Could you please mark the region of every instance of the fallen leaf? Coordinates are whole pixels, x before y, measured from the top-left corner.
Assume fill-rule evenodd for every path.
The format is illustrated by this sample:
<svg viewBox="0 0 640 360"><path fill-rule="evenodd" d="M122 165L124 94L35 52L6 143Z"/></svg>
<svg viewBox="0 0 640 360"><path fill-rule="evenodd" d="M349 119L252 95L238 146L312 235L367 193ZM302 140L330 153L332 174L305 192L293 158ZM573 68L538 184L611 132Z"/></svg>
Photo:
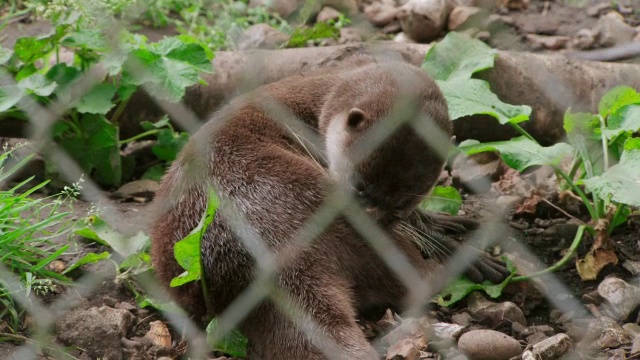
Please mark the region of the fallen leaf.
<svg viewBox="0 0 640 360"><path fill-rule="evenodd" d="M593 249L582 259L578 259L576 262L576 268L582 280L594 280L602 269L606 266L610 264L614 265L618 263L618 259L614 252L610 250L600 249Z"/></svg>

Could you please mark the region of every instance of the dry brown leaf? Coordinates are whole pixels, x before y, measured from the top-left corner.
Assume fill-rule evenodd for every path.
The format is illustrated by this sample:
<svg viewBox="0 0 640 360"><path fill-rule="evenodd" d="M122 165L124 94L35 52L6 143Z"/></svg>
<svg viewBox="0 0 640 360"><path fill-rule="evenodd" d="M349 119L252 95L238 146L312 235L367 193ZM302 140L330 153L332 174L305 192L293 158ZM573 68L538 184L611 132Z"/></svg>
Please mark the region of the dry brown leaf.
<svg viewBox="0 0 640 360"><path fill-rule="evenodd" d="M145 335L153 344L166 349L171 349L171 336L169 331L165 323L161 321L154 321L150 323L150 330Z"/></svg>
<svg viewBox="0 0 640 360"><path fill-rule="evenodd" d="M593 249L582 259L578 259L576 262L576 268L582 280L594 280L602 269L609 264L618 264L618 259L614 252L610 250L600 249Z"/></svg>

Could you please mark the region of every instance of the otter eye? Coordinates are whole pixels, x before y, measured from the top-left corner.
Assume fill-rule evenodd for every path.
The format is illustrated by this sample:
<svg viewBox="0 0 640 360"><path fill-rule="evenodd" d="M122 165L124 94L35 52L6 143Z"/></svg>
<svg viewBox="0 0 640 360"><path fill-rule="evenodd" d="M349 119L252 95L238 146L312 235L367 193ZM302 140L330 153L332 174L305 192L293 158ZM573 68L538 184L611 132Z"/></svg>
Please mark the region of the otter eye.
<svg viewBox="0 0 640 360"><path fill-rule="evenodd" d="M356 191L358 196L364 196L365 191L366 189L366 185L360 176L356 174L352 174L349 180L351 185L355 190Z"/></svg>
<svg viewBox="0 0 640 360"><path fill-rule="evenodd" d="M356 108L352 108L349 112L347 120L347 123L350 129L357 129L361 127L361 126L364 122L365 118L365 116L364 112L360 109Z"/></svg>

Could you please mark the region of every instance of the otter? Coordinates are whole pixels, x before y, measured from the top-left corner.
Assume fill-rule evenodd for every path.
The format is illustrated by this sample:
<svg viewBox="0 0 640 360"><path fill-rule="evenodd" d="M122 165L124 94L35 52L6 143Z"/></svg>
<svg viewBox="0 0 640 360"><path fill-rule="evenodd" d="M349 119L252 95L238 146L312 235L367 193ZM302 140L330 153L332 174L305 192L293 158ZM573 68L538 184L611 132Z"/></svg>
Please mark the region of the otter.
<svg viewBox="0 0 640 360"><path fill-rule="evenodd" d="M314 342L314 334L323 334L339 351L341 359L377 359L378 355L357 324L358 316L387 308L400 309L407 304L409 290L389 268L345 216L337 216L304 247L298 246L294 234L310 221L334 188L347 189L425 281L432 272L411 235L399 228L400 224L426 227L434 218L415 209L436 183L445 163L445 158L417 134L412 125L423 125L450 138L453 132L445 99L435 83L423 70L401 61L373 61L293 76L264 86L233 100L194 133L164 177L154 200L157 213L151 232L152 244L151 253L156 276L180 306L198 319L222 313L259 275L256 261L243 239L260 239L252 243L273 253L279 267L274 282L315 325L309 336L269 297L253 308L240 324L240 330L249 340L247 357L251 359L327 359L320 346ZM212 224L207 229L201 241L202 268L210 301L206 305L202 287L193 283L175 288L168 287L169 282L184 271L174 259L174 245L197 226L205 210L209 185L214 187L220 204ZM316 156L282 121L286 114L270 112L265 105L269 99L299 119L324 140L324 156ZM358 151L371 140L367 134L378 126L396 126L395 131L370 153ZM479 270L498 279L502 278L500 266L490 262ZM406 122L393 125L398 116ZM401 108L393 107L399 101L405 105ZM293 248L295 256L286 257ZM212 314L205 314L208 304Z"/></svg>

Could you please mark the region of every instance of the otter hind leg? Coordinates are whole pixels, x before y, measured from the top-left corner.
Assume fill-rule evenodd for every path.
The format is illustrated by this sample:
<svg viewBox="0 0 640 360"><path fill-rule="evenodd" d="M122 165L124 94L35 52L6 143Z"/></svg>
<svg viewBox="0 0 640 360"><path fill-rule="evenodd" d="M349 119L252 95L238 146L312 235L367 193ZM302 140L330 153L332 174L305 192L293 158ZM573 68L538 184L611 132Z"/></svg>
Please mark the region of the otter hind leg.
<svg viewBox="0 0 640 360"><path fill-rule="evenodd" d="M254 310L243 323L242 330L249 340L247 359L269 360L273 359L312 360L339 359L344 360L361 360L378 359L379 355L366 339L362 331L357 324L349 289L343 285L344 281L336 278L314 276L313 271L293 271L280 277L280 285L295 304L276 305L271 301L267 301ZM299 308L302 313L293 309Z"/></svg>

